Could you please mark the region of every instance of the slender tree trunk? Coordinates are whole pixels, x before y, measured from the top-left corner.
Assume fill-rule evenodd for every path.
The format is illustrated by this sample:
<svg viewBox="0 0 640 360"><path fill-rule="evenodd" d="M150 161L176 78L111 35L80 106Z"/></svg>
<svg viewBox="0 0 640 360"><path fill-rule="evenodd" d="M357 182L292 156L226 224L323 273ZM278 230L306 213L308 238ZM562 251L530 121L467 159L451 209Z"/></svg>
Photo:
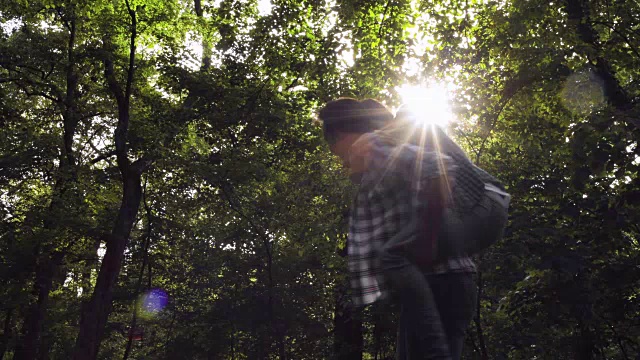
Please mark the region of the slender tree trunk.
<svg viewBox="0 0 640 360"><path fill-rule="evenodd" d="M58 178L53 190L52 200L48 210L49 216L59 217L61 213L69 213L67 201L69 197L78 200L73 189L77 181L75 157L73 151L73 138L75 134L78 121L76 101L78 82L76 71L75 41L76 37L76 26L75 9L70 7L67 20L69 33L67 53L66 76L66 93L65 98L59 101L58 106L62 112L63 124L64 129L62 155L58 172ZM36 249L36 258L35 279L33 292L37 300L30 306L24 324L22 341L16 348L15 360L33 360L37 356L49 301L49 293L52 289L54 276L58 271L66 250L52 251L53 245L48 243ZM43 228L54 231L62 226L58 220L45 219Z"/></svg>
<svg viewBox="0 0 640 360"><path fill-rule="evenodd" d="M63 259L66 253L54 253L54 262L51 273L52 277L51 286L51 291L55 291L63 286L69 272L67 267L63 264ZM48 320L47 319L47 309L45 309L45 319L42 330L37 359L42 360L46 360L50 359L50 355L51 347L54 343L56 338L54 334L47 329ZM56 307L56 301L48 300L48 304L47 308Z"/></svg>
<svg viewBox="0 0 640 360"><path fill-rule="evenodd" d="M130 116L130 104L135 67L137 28L137 19L135 10L130 7L129 1L125 0L131 23L131 27L129 47L129 61L126 82L124 89L119 84L114 72L114 65L112 60L108 55L104 59L105 71L104 75L110 91L115 98L118 108L118 123L114 132L114 141L118 167L122 177L123 189L120 209L107 243L105 256L102 261L95 288L90 299L82 305L79 331L75 346L73 360L91 360L96 359L106 323L111 310L111 305L113 294L121 268L124 252L128 242L130 234L135 222L142 196L141 176L151 162L146 159L140 159L131 164L128 155L128 145L127 141ZM104 40L104 47L112 51L110 40L107 36Z"/></svg>
<svg viewBox="0 0 640 360"><path fill-rule="evenodd" d="M211 46L211 42L205 31L200 35L202 35L202 39L203 55L201 67L202 70L206 70L210 67L211 63L212 50ZM195 10L197 16L200 21L204 21L203 10L201 4L201 0L194 0L194 4ZM202 28L206 28L206 26L202 26Z"/></svg>
<svg viewBox="0 0 640 360"><path fill-rule="evenodd" d="M371 320L373 324L373 330L372 334L373 340L373 344L374 360L376 360L381 356L386 353L386 349L384 349L384 345L383 341L385 333L389 330L383 324L384 318L384 313L378 310L378 311L373 312Z"/></svg>
<svg viewBox="0 0 640 360"><path fill-rule="evenodd" d="M575 337L574 352L574 358L577 360L589 360L594 359L594 356L596 348L595 340L592 332L590 328L580 320L578 325L579 329L577 333L580 334Z"/></svg>
<svg viewBox="0 0 640 360"><path fill-rule="evenodd" d="M227 200L232 210L248 222L251 227L256 231L262 241L265 251L266 258L267 286L267 305L266 303L268 321L275 334L275 340L278 347L279 355L281 360L286 360L285 336L286 332L285 326L279 321L279 316L276 316L274 308L274 292L275 284L273 276L273 248L267 233L263 227L259 226L248 216L241 210L241 207L234 198L232 194L232 190L221 186L223 195ZM257 352L256 358L263 359L268 357L273 337L260 334L258 341Z"/></svg>
<svg viewBox="0 0 640 360"><path fill-rule="evenodd" d="M99 261L98 260L97 253L100 247L101 239L96 239L93 243L88 246L87 255L88 260L86 260L84 268L81 273L80 278L81 293L85 296L92 290L90 281L91 275L92 270L98 270Z"/></svg>
<svg viewBox="0 0 640 360"><path fill-rule="evenodd" d="M363 356L364 341L362 327L362 321L358 310L350 306L345 300L347 296L345 287L341 286L336 293L336 302L334 316L334 359L339 360L362 360Z"/></svg>
<svg viewBox="0 0 640 360"><path fill-rule="evenodd" d="M143 247L143 257L134 295L135 299L132 314L132 319L130 325L130 332L135 331L137 324L137 315L139 304L138 296L141 292L145 268L147 267L148 259L148 255L152 232L152 216L151 209L148 205L146 199L146 184L143 193L143 201L146 212L147 224L147 231ZM127 360L131 352L133 340L132 336L128 333L128 339L126 348L123 356L123 360ZM149 281L149 288L151 287L150 280Z"/></svg>
<svg viewBox="0 0 640 360"><path fill-rule="evenodd" d="M29 306L23 327L22 341L16 347L14 358L16 360L31 360L36 358L39 341L48 301L48 295L51 288L51 284L52 278L41 268L50 266L43 264L37 264L36 277L34 288L37 301Z"/></svg>
<svg viewBox="0 0 640 360"><path fill-rule="evenodd" d="M3 359L6 352L8 343L12 335L12 321L13 309L8 309L5 313L5 317L3 329L3 334L0 340L0 360Z"/></svg>
<svg viewBox="0 0 640 360"><path fill-rule="evenodd" d="M489 358L486 346L485 341L484 335L481 323L481 301L483 285L482 274L479 270L478 273L478 288L476 308L476 316L474 320L479 341L479 345L481 352L481 360L488 360Z"/></svg>
<svg viewBox="0 0 640 360"><path fill-rule="evenodd" d="M63 257L63 253L55 253L52 258L42 259L40 264L37 265L36 272L36 279L34 289L36 293L37 301L31 305L25 320L23 339L17 348L14 359L17 360L27 360L36 359L40 346L40 342L49 302L49 294L52 288L54 275Z"/></svg>
<svg viewBox="0 0 640 360"><path fill-rule="evenodd" d="M133 308L132 315L132 319L130 323L129 331L127 334L127 343L124 355L123 356L123 360L127 360L129 358L131 351L133 342L133 338L132 334L136 331L137 323L137 313L139 305L138 294L140 292L136 292L136 295Z"/></svg>
<svg viewBox="0 0 640 360"><path fill-rule="evenodd" d="M91 299L82 306L79 334L77 340L73 359L78 360L88 360L96 358L101 340L108 317L111 311L111 304L113 293L121 267L123 256L139 207L142 193L140 175L133 173L128 173L125 179L121 207L109 240L107 244L107 249L101 265L96 284Z"/></svg>

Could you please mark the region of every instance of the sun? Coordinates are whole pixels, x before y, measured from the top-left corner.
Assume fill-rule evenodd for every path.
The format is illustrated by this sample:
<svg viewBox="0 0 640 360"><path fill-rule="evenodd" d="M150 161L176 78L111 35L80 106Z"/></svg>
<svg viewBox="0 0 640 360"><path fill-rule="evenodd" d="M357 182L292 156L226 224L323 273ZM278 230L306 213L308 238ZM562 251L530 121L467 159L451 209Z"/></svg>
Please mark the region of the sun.
<svg viewBox="0 0 640 360"><path fill-rule="evenodd" d="M449 123L453 120L453 115L450 104L449 93L445 84L441 83L434 83L427 86L414 85L406 84L395 88L402 99L403 105L407 105L411 110L416 120L423 124L430 124L437 125L445 129Z"/></svg>

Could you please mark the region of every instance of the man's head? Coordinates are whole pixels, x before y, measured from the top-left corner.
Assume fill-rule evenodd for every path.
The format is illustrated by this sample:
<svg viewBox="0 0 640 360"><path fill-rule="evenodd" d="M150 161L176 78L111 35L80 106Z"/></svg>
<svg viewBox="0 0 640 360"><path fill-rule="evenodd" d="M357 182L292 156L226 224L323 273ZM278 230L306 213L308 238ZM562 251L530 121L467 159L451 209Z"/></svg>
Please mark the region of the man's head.
<svg viewBox="0 0 640 360"><path fill-rule="evenodd" d="M350 98L342 98L328 103L320 110L318 118L322 121L325 140L329 143L330 149L334 154L340 157L345 167L349 168L352 173L358 173L364 170L361 165L353 162L351 158L352 146L362 135L372 132L381 128L388 122L393 120L393 115L387 108L376 100L368 99L360 101Z"/></svg>

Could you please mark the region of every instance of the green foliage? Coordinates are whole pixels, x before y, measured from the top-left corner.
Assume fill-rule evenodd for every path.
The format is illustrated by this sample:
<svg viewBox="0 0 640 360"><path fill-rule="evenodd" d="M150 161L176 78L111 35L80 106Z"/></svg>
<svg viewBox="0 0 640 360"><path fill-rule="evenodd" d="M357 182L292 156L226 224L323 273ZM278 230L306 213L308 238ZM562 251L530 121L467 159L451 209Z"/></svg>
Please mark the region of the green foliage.
<svg viewBox="0 0 640 360"><path fill-rule="evenodd" d="M469 331L464 357L502 359L632 359L640 350L640 272L639 183L640 9L637 2L544 1L273 1L269 13L261 13L257 1L72 1L11 1L0 4L0 255L1 355L13 355L29 342L29 316L41 308L42 332L36 339L36 353L58 359L71 358L78 333L81 305L92 294L122 201L123 178L115 154L115 133L121 111L105 70L113 64L113 78L123 90L130 79L130 116L126 138L126 158L131 162L142 159L149 163L142 176L143 196L126 248L98 358L124 358L133 319L144 334L141 341L133 340L129 359L331 359L349 320L361 329L363 358L393 358L395 311L380 303L358 314L349 308L344 254L348 208L354 190L322 141L320 129L311 122L317 107L338 96L373 97L397 106L396 86L431 79L448 81L456 86L452 101L458 121L449 130L474 161L504 181L515 198L505 239L479 258L480 310ZM142 313L141 295L153 288L167 291L169 303L158 313ZM135 42L134 73L129 79L132 34Z"/></svg>

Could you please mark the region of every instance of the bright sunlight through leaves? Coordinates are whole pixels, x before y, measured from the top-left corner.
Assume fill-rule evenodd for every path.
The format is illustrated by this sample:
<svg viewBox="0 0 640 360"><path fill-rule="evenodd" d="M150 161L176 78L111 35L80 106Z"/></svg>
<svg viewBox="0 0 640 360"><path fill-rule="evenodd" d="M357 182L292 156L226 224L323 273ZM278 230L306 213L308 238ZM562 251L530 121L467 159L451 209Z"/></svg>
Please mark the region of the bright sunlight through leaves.
<svg viewBox="0 0 640 360"><path fill-rule="evenodd" d="M428 86L412 85L406 84L396 88L402 99L403 105L408 105L414 115L416 120L422 123L438 125L444 128L453 120L453 114L450 105L449 93L446 85L442 83L434 83Z"/></svg>

